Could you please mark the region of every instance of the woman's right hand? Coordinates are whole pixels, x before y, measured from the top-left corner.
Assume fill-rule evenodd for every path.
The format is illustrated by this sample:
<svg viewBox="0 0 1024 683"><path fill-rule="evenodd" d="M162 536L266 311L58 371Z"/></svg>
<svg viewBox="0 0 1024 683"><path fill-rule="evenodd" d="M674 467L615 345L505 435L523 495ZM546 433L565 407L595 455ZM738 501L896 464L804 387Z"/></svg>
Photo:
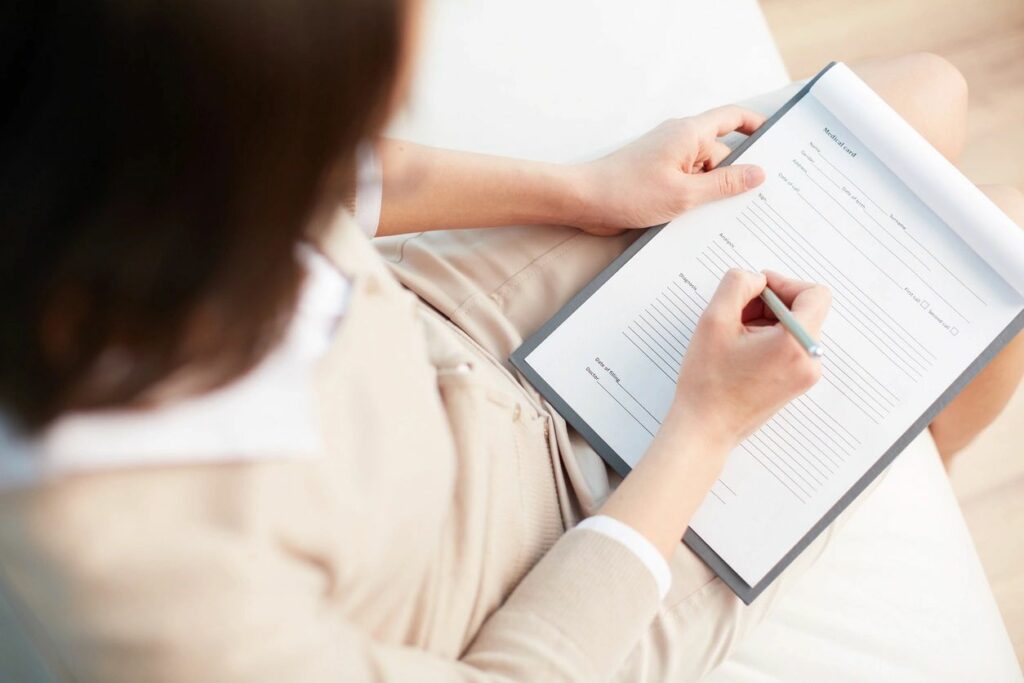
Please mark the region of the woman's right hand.
<svg viewBox="0 0 1024 683"><path fill-rule="evenodd" d="M674 403L649 449L602 508L602 513L625 523L648 539L667 559L673 553L695 511L719 475L729 452L788 402L811 387L821 375L819 365L778 322L758 297L768 284L810 333L817 337L831 302L829 291L821 286L797 281L772 273L763 274L732 270L726 274L698 322L683 362Z"/></svg>
<svg viewBox="0 0 1024 683"><path fill-rule="evenodd" d="M830 292L823 286L794 280L775 273L755 273L734 269L727 272L698 322L682 366L670 419L676 414L685 415L688 421L700 424L707 437L730 448L751 434L787 403L810 388L820 378L820 362L810 356L796 340L775 318L759 297L767 284L790 309L795 317L814 337L818 336L831 302Z"/></svg>

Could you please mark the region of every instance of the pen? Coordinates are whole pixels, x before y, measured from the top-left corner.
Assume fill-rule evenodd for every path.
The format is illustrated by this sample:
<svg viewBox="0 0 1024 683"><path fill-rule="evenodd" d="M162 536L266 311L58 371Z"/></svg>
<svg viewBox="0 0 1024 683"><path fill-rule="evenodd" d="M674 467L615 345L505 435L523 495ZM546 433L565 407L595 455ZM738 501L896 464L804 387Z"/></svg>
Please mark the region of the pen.
<svg viewBox="0 0 1024 683"><path fill-rule="evenodd" d="M807 331L799 322L788 308L770 288L766 287L761 294L760 297L780 322L797 340L811 357L818 358L822 356L823 350L821 346Z"/></svg>

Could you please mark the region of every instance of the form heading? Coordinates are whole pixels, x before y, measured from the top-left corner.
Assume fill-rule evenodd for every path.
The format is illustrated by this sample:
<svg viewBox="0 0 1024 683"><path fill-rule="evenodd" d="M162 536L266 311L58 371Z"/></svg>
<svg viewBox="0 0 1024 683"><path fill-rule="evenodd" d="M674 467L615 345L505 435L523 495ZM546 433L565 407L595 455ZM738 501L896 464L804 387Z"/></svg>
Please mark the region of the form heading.
<svg viewBox="0 0 1024 683"><path fill-rule="evenodd" d="M857 152L853 150L842 140L826 126L823 130L825 134L848 154L852 157L857 157Z"/></svg>

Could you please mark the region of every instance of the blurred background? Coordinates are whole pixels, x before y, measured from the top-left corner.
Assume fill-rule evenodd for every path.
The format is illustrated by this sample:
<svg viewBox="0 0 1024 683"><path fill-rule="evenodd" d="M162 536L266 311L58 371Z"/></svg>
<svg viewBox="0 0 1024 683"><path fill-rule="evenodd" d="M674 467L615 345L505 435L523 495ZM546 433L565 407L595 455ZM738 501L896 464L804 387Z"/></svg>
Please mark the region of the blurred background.
<svg viewBox="0 0 1024 683"><path fill-rule="evenodd" d="M967 79L970 90L969 135L960 167L975 183L1011 184L1024 191L1024 0L760 0L791 75L796 79L812 75L831 59L853 62L870 58L922 51L937 53L956 65ZM956 458L951 469L952 481L1020 660L1024 663L1024 390L1019 390L1012 403L991 428Z"/></svg>

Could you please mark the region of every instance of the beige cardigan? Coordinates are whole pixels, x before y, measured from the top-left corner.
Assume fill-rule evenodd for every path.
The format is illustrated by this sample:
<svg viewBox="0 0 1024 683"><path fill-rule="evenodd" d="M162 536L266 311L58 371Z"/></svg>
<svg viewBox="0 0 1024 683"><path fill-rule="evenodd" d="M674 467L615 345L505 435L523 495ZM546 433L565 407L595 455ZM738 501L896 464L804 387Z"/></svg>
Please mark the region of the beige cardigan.
<svg viewBox="0 0 1024 683"><path fill-rule="evenodd" d="M87 474L0 496L0 582L20 609L23 625L55 675L78 681L457 681L596 681L612 677L648 628L659 607L655 583L645 565L617 542L592 531L565 529L575 521L549 414L505 369L456 328L400 287L350 220L325 239L325 251L352 280L353 294L342 326L318 373L319 409L327 451L319 458L136 469Z"/></svg>

